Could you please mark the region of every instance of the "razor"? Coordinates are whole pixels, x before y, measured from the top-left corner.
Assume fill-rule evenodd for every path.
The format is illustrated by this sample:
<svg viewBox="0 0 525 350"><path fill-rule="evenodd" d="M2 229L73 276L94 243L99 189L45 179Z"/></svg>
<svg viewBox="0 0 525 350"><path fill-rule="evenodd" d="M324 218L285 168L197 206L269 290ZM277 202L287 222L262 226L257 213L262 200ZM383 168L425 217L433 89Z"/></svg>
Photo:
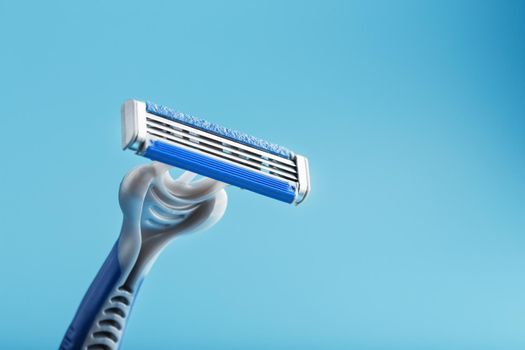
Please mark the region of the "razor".
<svg viewBox="0 0 525 350"><path fill-rule="evenodd" d="M307 159L280 146L237 131L148 102L129 100L123 103L121 111L122 133L122 147L154 161L131 170L122 180L119 191L119 202L123 215L123 222L119 237L85 295L60 345L60 350L115 350L120 348L131 310L141 285L159 254L175 237L188 232L201 231L214 225L222 218L227 206L227 196L225 188L229 185L245 189L282 202L300 204L306 199L310 189ZM169 171L172 166L186 171L174 180ZM201 179L195 179L196 175L202 175Z"/></svg>

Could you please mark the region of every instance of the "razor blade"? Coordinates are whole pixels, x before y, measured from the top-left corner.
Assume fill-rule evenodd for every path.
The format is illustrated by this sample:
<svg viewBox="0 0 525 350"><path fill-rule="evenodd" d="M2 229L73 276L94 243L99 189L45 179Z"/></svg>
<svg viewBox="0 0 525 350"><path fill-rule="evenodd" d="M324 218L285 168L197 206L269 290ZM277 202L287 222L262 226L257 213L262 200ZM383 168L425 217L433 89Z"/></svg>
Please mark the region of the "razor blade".
<svg viewBox="0 0 525 350"><path fill-rule="evenodd" d="M304 201L310 191L308 159L280 146L234 130L148 102L129 100L124 102L121 110L122 124L122 148L129 149L144 157L164 163L284 202L298 204Z"/></svg>

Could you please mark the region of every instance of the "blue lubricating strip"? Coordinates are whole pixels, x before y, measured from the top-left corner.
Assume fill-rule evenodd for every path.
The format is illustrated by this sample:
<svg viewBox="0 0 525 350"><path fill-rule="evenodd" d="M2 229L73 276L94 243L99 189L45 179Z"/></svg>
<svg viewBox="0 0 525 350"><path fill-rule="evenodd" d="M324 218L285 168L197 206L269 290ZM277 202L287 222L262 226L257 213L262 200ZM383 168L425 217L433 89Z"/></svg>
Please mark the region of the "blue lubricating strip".
<svg viewBox="0 0 525 350"><path fill-rule="evenodd" d="M171 145L158 141L153 141L144 154L145 157L178 167L208 177L273 198L284 202L291 203L295 198L295 188L287 182L279 180L223 162Z"/></svg>
<svg viewBox="0 0 525 350"><path fill-rule="evenodd" d="M157 105L150 102L146 102L146 112L153 114L200 129L245 145L277 155L289 159L293 159L295 154L291 151L283 147L266 141L247 134L218 125L199 118L187 115L173 110L167 107Z"/></svg>

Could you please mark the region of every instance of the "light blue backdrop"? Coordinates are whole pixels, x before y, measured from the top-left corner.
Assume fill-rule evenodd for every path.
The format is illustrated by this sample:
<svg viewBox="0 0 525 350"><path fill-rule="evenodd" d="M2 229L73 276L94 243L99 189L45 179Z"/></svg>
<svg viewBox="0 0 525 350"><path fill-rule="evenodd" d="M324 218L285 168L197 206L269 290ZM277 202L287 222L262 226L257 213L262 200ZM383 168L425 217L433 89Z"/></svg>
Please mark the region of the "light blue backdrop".
<svg viewBox="0 0 525 350"><path fill-rule="evenodd" d="M119 232L121 216L116 197L121 176L145 159L120 151L119 105L127 98L148 99L280 143L310 157L313 193L303 207L295 208L234 188L229 189L230 206L223 220L211 231L179 239L161 256L142 289L122 349L525 349L525 29L523 1L441 1L195 2L6 2L0 2L0 83L3 162L1 170L0 347L4 349L56 349L82 297Z"/></svg>

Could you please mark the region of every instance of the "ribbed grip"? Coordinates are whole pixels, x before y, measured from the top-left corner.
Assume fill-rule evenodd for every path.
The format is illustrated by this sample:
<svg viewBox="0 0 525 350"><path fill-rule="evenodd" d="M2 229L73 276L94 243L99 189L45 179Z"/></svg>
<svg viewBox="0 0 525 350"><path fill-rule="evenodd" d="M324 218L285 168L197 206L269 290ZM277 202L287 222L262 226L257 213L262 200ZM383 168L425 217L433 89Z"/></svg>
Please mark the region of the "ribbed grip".
<svg viewBox="0 0 525 350"><path fill-rule="evenodd" d="M105 261L89 288L79 306L74 318L69 327L64 337L60 346L60 350L80 350L88 332L91 327L98 312L107 299L108 296L117 284L121 277L121 270L118 258L118 241L117 241Z"/></svg>
<svg viewBox="0 0 525 350"><path fill-rule="evenodd" d="M81 350L115 350L120 348L127 321L129 317L134 300L135 293L125 287L118 287L110 293L106 301L96 316L83 345Z"/></svg>
<svg viewBox="0 0 525 350"><path fill-rule="evenodd" d="M85 295L70 326L65 335L60 346L59 350L117 350L122 342L122 338L135 296L140 284L138 283L135 291L121 285L123 281L121 269L118 259L118 240Z"/></svg>

